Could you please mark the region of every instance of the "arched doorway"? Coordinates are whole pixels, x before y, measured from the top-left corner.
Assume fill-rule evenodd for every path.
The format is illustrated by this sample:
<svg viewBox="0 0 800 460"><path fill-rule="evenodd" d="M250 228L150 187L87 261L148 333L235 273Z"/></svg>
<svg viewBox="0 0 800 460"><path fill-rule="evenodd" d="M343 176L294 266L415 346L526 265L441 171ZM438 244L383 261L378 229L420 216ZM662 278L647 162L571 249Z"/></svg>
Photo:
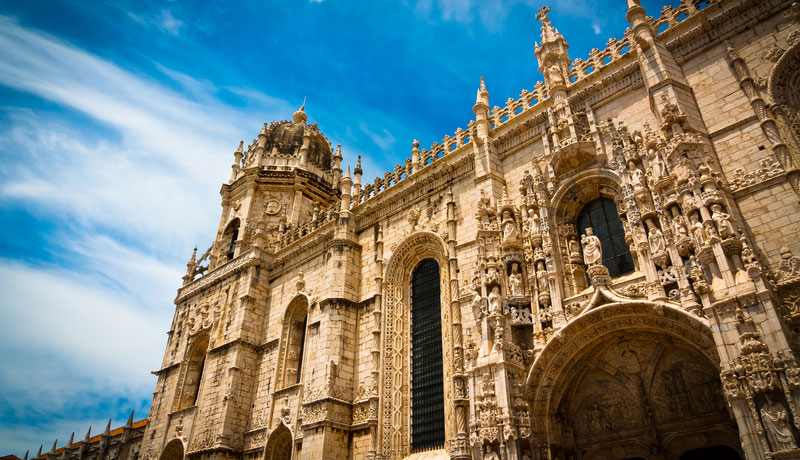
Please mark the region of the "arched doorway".
<svg viewBox="0 0 800 460"><path fill-rule="evenodd" d="M708 328L697 319L669 304L650 304L646 302L617 303L597 307L567 325L560 338L554 338L536 359L528 379L532 394L532 429L539 448L561 458L573 457L577 460L649 458L657 454L673 459L689 449L700 449L716 446L738 446L737 426L728 413L722 391L714 343Z"/></svg>
<svg viewBox="0 0 800 460"><path fill-rule="evenodd" d="M285 425L280 424L270 435L265 448L265 460L290 460L292 452L292 438L291 433Z"/></svg>
<svg viewBox="0 0 800 460"><path fill-rule="evenodd" d="M184 450L183 443L178 439L174 439L167 443L162 452L158 460L183 460L184 456Z"/></svg>

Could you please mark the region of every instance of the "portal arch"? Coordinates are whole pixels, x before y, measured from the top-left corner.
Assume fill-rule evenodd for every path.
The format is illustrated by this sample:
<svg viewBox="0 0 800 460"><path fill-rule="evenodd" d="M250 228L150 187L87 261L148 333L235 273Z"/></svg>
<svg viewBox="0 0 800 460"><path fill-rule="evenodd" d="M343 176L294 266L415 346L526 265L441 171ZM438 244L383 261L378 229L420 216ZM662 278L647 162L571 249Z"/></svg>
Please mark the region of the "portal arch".
<svg viewBox="0 0 800 460"><path fill-rule="evenodd" d="M269 435L265 448L265 453L264 460L291 460L292 452L292 436L291 432L283 423L279 423L275 430Z"/></svg>
<svg viewBox="0 0 800 460"><path fill-rule="evenodd" d="M184 456L184 446L181 440L176 438L168 442L163 449L160 456L159 455L159 460L183 460Z"/></svg>
<svg viewBox="0 0 800 460"><path fill-rule="evenodd" d="M544 452L548 450L564 459L581 451L583 459L619 459L635 457L650 458L654 452L677 457L688 447L699 448L721 445L738 446L738 429L727 411L719 375L719 359L710 329L704 321L669 303L642 301L615 302L599 306L573 319L548 342L531 367L527 381L534 444Z"/></svg>

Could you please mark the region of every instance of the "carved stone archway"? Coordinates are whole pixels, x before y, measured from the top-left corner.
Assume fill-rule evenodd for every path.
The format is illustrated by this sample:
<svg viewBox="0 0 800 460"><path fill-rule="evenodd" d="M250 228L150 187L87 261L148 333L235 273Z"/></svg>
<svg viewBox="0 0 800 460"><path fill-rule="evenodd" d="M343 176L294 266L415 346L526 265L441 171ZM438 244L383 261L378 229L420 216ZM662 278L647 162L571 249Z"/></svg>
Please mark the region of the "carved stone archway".
<svg viewBox="0 0 800 460"><path fill-rule="evenodd" d="M184 445L180 439L173 439L167 443L159 456L159 460L184 460Z"/></svg>
<svg viewBox="0 0 800 460"><path fill-rule="evenodd" d="M292 453L292 436L291 432L283 423L279 423L277 427L270 435L266 443L264 460L290 460Z"/></svg>
<svg viewBox="0 0 800 460"><path fill-rule="evenodd" d="M790 143L797 149L800 142L800 41L783 53L771 70L768 82L768 91L773 103L773 109L778 116L778 120L791 135ZM795 152L796 157L800 152Z"/></svg>
<svg viewBox="0 0 800 460"><path fill-rule="evenodd" d="M424 231L413 234L400 244L391 256L385 272L382 347L383 365L381 379L382 404L380 410L380 440L384 458L393 459L405 457L410 453L410 437L409 433L410 415L410 390L409 367L411 275L415 267L424 259L433 259L438 262L440 271L442 323L444 395L445 409L445 441L454 438L456 433L455 416L452 386L453 378L453 344L451 300L454 296L450 291L449 255L445 244L437 234Z"/></svg>
<svg viewBox="0 0 800 460"><path fill-rule="evenodd" d="M575 318L550 340L532 365L527 381L534 443L543 459L549 450L552 457L592 459L650 458L657 454L676 457L687 449L723 445L732 447L741 453L736 425L727 412L719 376L719 361L711 331L703 321L666 302L619 301L595 307Z"/></svg>

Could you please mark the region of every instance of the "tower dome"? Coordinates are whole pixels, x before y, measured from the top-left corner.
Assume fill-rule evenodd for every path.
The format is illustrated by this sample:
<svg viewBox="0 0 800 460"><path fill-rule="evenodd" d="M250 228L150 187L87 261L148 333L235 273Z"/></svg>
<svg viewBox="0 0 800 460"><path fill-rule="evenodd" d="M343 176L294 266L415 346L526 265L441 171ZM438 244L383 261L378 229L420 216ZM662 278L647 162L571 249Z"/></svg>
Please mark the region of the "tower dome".
<svg viewBox="0 0 800 460"><path fill-rule="evenodd" d="M291 156L298 156L303 143L304 132L308 131L310 138L310 142L308 146L307 161L316 165L326 171L330 171L332 167L332 149L328 140L320 131L316 123L306 125L307 117L303 106L293 114L293 121L286 120L278 122L271 122L266 131L266 140L265 149L268 153Z"/></svg>

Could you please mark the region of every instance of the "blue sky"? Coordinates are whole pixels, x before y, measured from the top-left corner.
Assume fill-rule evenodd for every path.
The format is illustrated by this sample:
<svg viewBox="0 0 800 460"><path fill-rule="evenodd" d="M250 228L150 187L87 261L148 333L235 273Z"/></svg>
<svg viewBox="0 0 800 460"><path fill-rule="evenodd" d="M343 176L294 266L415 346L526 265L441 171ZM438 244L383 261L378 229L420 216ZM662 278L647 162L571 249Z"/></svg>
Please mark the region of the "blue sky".
<svg viewBox="0 0 800 460"><path fill-rule="evenodd" d="M34 452L43 442L47 451L57 437L60 447L74 430L80 440L90 424L97 433L111 417L115 426L122 424L133 408L137 419L146 416L155 379L149 372L159 367L173 311L172 301L194 244L205 250L213 237L220 213L219 187L229 176L233 153L241 138L250 143L264 121L288 119L307 94L306 112L334 144L342 144L346 165L363 155L366 181L405 160L416 137L425 147L469 123L480 76L484 76L495 106L541 80L532 50L540 29L535 17L542 0L273 1L205 1L193 2L0 0L0 311L0 454ZM625 0L553 0L551 19L570 44L570 56L586 58L591 48L603 48L608 37L621 37L625 28ZM657 16L664 0L644 1L649 14Z"/></svg>

